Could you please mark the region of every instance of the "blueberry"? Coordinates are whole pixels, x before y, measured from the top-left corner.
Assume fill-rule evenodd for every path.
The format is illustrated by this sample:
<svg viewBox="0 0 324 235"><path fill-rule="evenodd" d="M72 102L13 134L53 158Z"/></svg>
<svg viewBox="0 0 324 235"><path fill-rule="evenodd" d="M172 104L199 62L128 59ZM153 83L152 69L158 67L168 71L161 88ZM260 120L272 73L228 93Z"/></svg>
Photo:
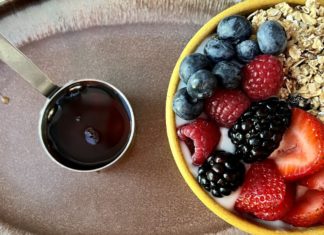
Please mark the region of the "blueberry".
<svg viewBox="0 0 324 235"><path fill-rule="evenodd" d="M233 60L228 61L234 64L236 66L241 69L245 66L245 63L236 59L231 59Z"/></svg>
<svg viewBox="0 0 324 235"><path fill-rule="evenodd" d="M255 58L256 56L260 54L260 52L258 44L255 40L247 40L240 42L236 47L236 52L237 56L240 60L244 62L248 62Z"/></svg>
<svg viewBox="0 0 324 235"><path fill-rule="evenodd" d="M249 38L252 33L252 26L250 22L244 17L239 15L235 15L224 18L220 23L219 22L217 29L217 33L220 39L228 40L236 44L239 42Z"/></svg>
<svg viewBox="0 0 324 235"><path fill-rule="evenodd" d="M222 60L228 60L232 58L235 54L235 52L234 47L230 44L232 43L222 40L218 39L213 37L214 38L210 38L206 45L204 49L204 51L208 58L215 62Z"/></svg>
<svg viewBox="0 0 324 235"><path fill-rule="evenodd" d="M209 71L207 70L199 70L191 76L187 84L187 91L188 93L192 98L203 99L211 96L213 92L217 85L217 80L216 76Z"/></svg>
<svg viewBox="0 0 324 235"><path fill-rule="evenodd" d="M222 86L225 88L233 89L239 87L241 82L241 77L240 73L241 71L240 67L233 63L229 61L221 61L217 63L216 64L211 72L216 75L218 78Z"/></svg>
<svg viewBox="0 0 324 235"><path fill-rule="evenodd" d="M91 145L95 145L100 141L99 132L94 129L95 128L89 127L85 129L84 134L85 139L87 143Z"/></svg>
<svg viewBox="0 0 324 235"><path fill-rule="evenodd" d="M197 71L201 69L211 69L212 66L210 60L204 55L199 53L195 53L185 57L180 66L180 77L183 81L183 82L187 83L191 75Z"/></svg>
<svg viewBox="0 0 324 235"><path fill-rule="evenodd" d="M287 43L287 37L286 33L284 29L278 22L274 21L266 21L260 26L257 32L257 39L259 46L260 49L262 53L267 54L277 55L281 53L286 49Z"/></svg>
<svg viewBox="0 0 324 235"><path fill-rule="evenodd" d="M182 88L177 91L174 97L173 104L173 111L181 118L187 120L192 120L196 118L202 113L203 109L203 105L204 105L202 100L194 99L188 95L186 88Z"/></svg>

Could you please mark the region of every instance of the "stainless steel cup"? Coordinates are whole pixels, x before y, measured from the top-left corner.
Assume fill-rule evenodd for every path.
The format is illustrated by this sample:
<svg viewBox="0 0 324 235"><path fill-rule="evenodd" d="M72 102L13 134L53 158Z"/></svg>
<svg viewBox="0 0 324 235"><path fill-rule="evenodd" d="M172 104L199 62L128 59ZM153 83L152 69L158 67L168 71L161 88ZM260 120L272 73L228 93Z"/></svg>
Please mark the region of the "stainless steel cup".
<svg viewBox="0 0 324 235"><path fill-rule="evenodd" d="M131 106L125 95L122 92L112 85L104 81L93 79L84 79L75 81L71 81L61 87L54 84L37 66L0 34L0 59L10 67L48 99L40 113L39 126L39 135L42 146L50 158L59 165L67 169L80 172L89 172L101 170L110 166L119 160L125 153L130 146L134 137L135 127L135 120L133 111ZM103 87L118 96L124 109L128 115L130 125L130 129L127 142L126 144L117 156L112 160L101 166L94 166L93 168L83 169L81 166L65 163L64 156L60 156L56 153L54 153L50 150L46 133L46 122L52 111L53 105L60 98L70 90L82 86L91 86ZM107 156L108 159L111 156Z"/></svg>

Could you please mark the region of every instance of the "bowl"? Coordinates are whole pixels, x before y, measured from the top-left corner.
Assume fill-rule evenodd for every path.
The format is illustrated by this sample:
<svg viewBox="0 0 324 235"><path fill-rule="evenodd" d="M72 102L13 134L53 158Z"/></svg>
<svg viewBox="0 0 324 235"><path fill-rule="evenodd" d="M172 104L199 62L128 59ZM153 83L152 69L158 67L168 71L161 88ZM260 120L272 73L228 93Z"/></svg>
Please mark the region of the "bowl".
<svg viewBox="0 0 324 235"><path fill-rule="evenodd" d="M253 234L261 234L265 235L280 234L301 234L305 235L324 234L324 226L320 226L301 229L297 228L293 230L277 229L271 228L256 222L244 218L224 208L211 197L198 183L190 170L176 133L176 117L172 109L172 105L173 97L178 88L180 80L179 75L179 68L182 61L186 56L192 54L205 39L214 32L217 25L222 19L228 16L236 14L246 15L256 10L269 8L279 3L284 2L294 5L304 5L306 1L300 0L290 0L286 1L282 0L266 0L262 1L256 0L246 0L231 7L219 13L205 24L191 39L182 52L174 68L170 81L167 94L166 103L166 123L168 139L173 156L179 170L187 184L203 204L221 219L243 231ZM324 0L320 0L321 5L324 5Z"/></svg>

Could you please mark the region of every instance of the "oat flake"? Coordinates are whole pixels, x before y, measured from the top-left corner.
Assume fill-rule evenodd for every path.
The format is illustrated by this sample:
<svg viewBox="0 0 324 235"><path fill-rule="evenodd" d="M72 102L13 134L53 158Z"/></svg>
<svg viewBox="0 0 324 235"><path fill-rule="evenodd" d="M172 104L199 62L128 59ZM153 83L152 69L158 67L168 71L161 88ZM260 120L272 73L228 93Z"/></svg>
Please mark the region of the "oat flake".
<svg viewBox="0 0 324 235"><path fill-rule="evenodd" d="M309 112L318 117L324 123L324 6L321 6L318 0L306 0L305 6L299 6L293 7L286 3L280 3L266 10L258 10L253 13L247 18L251 20L254 31L264 22L267 20L275 19L285 28L288 40L286 52L278 56L283 63L284 79L284 84L279 93L280 98L287 98L290 93L298 93L305 98L309 98L313 108Z"/></svg>

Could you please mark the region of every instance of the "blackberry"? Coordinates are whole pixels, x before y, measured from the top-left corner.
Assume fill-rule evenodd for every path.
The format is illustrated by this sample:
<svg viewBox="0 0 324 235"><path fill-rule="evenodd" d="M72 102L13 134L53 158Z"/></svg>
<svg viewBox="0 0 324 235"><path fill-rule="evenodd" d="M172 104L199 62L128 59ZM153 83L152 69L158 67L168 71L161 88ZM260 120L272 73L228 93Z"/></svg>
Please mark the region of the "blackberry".
<svg viewBox="0 0 324 235"><path fill-rule="evenodd" d="M297 94L289 94L287 101L291 107L295 107L300 108L307 111L308 109L309 111L312 107L311 103L309 99L304 98L301 96Z"/></svg>
<svg viewBox="0 0 324 235"><path fill-rule="evenodd" d="M237 156L240 156L244 162L251 163L264 160L278 147L284 132L289 125L290 121L291 112L287 103L278 99L278 98L273 97L266 100L253 103L249 109L243 114L231 128L228 133L229 137L236 148L235 152Z"/></svg>
<svg viewBox="0 0 324 235"><path fill-rule="evenodd" d="M245 169L244 165L240 162L236 156L230 153L223 151L215 151L204 163L198 170L198 174L197 178L198 182L205 190L210 192L215 197L221 197L230 195L232 191L234 191L244 182Z"/></svg>

